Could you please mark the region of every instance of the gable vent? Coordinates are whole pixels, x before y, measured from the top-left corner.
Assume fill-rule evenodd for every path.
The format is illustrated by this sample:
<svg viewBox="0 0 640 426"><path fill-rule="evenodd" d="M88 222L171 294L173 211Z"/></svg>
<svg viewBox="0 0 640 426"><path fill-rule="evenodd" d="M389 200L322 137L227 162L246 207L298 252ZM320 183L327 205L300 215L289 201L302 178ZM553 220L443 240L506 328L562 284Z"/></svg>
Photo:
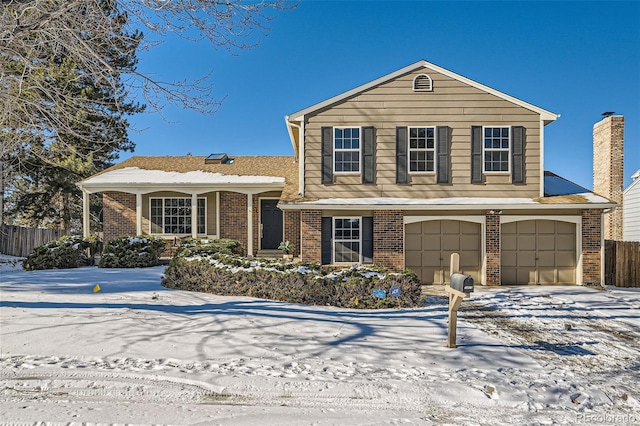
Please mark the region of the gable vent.
<svg viewBox="0 0 640 426"><path fill-rule="evenodd" d="M432 86L432 79L426 74L420 74L414 78L413 83L413 91L432 91L433 87Z"/></svg>

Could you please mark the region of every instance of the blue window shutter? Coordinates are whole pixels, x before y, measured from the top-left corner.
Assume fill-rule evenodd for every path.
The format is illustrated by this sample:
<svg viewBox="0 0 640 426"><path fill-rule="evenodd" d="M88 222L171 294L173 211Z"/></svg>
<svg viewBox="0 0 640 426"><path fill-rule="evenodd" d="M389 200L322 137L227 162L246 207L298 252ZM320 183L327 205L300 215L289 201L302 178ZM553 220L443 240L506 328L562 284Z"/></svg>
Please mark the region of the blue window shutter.
<svg viewBox="0 0 640 426"><path fill-rule="evenodd" d="M321 131L322 159L321 163L322 169L322 184L333 184L333 127L322 127Z"/></svg>
<svg viewBox="0 0 640 426"><path fill-rule="evenodd" d="M483 141L482 126L472 126L471 135L471 183L483 183L483 160L482 156L483 148Z"/></svg>
<svg viewBox="0 0 640 426"><path fill-rule="evenodd" d="M363 127L363 141L362 145L363 151L363 163L362 184L371 184L375 183L375 148L376 132L374 127Z"/></svg>
<svg viewBox="0 0 640 426"><path fill-rule="evenodd" d="M446 126L440 126L436 128L437 139L436 143L437 167L437 183L449 183L449 159L450 155L449 153L451 129Z"/></svg>
<svg viewBox="0 0 640 426"><path fill-rule="evenodd" d="M514 126L512 129L512 183L524 183L525 179L525 165L524 161L525 139L525 128L522 126Z"/></svg>
<svg viewBox="0 0 640 426"><path fill-rule="evenodd" d="M363 263L373 263L373 217L362 217L362 255Z"/></svg>
<svg viewBox="0 0 640 426"><path fill-rule="evenodd" d="M332 224L333 220L332 217L321 217L321 264L330 264L332 259L332 235L333 237Z"/></svg>
<svg viewBox="0 0 640 426"><path fill-rule="evenodd" d="M396 183L401 184L409 183L408 182L407 151L408 151L408 132L406 127L396 127Z"/></svg>

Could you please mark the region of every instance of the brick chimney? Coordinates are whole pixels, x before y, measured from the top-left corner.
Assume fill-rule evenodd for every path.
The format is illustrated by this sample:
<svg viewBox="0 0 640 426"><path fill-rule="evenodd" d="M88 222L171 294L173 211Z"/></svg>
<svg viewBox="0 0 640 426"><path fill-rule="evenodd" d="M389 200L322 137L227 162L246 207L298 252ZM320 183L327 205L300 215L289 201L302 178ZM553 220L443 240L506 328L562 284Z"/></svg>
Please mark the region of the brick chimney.
<svg viewBox="0 0 640 426"><path fill-rule="evenodd" d="M624 116L615 116L611 113L604 113L604 118L593 126L593 182L594 192L619 204L617 208L604 216L604 239L623 240L622 211L624 170L623 172L624 149Z"/></svg>

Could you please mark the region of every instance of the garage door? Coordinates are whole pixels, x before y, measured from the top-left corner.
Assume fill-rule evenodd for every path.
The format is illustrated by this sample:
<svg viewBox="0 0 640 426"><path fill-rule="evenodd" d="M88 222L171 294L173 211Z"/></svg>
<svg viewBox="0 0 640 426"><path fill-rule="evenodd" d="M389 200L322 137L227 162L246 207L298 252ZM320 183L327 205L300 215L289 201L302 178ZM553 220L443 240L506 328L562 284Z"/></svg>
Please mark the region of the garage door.
<svg viewBox="0 0 640 426"><path fill-rule="evenodd" d="M406 267L414 271L418 276L423 284L444 284L449 282L450 257L452 253L460 253L460 267L463 273L471 275L476 283L480 283L481 259L481 224L461 221L447 220L435 220L409 224L405 228L405 261Z"/></svg>
<svg viewBox="0 0 640 426"><path fill-rule="evenodd" d="M503 224L501 229L502 241L501 248L502 284L575 284L576 258L576 225L571 223L547 220L528 220Z"/></svg>

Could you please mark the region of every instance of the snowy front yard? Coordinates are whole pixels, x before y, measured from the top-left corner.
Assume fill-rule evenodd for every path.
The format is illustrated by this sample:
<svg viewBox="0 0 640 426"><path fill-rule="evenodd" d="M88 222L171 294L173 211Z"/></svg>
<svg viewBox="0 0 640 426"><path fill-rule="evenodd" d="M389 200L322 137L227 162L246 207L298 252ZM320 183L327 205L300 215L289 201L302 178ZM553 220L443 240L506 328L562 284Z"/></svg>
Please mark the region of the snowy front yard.
<svg viewBox="0 0 640 426"><path fill-rule="evenodd" d="M579 287L481 288L461 307L457 349L446 349L447 301L433 296L423 309L367 311L298 305L239 297L225 297L164 289L160 284L163 267L127 270L90 268L29 272L7 267L0 269L0 413L4 424L70 423L198 424L458 424L640 424L640 291L625 289L594 290ZM96 283L103 289L94 293Z"/></svg>

